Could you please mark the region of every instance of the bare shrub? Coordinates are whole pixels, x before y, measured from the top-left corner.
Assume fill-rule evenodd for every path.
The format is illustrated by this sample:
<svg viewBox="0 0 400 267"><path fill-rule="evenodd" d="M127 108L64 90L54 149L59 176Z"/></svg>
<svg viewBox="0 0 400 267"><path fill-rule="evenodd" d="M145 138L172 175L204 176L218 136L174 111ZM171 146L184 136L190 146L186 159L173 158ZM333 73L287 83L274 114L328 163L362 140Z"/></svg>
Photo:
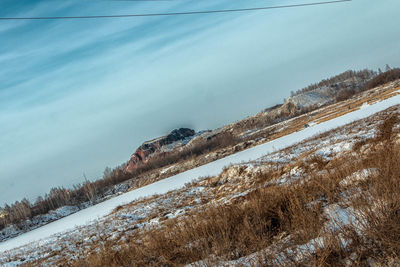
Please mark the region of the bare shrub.
<svg viewBox="0 0 400 267"><path fill-rule="evenodd" d="M391 138L394 126L397 120L395 116L390 116L379 126L378 137L371 145L373 149L362 160L359 168L375 170L374 174L368 175L368 181L352 188L348 194L351 196L350 205L353 209L352 215L355 220L327 236L322 246L318 247L312 260L316 265L325 266L338 266L350 261L352 266L369 266L374 263L380 266L390 266L396 262L399 263L400 247L400 199L399 195L400 189L400 151L399 146L395 144Z"/></svg>
<svg viewBox="0 0 400 267"><path fill-rule="evenodd" d="M366 88L367 90L370 89L383 85L389 82L396 81L394 80L400 79L400 69L398 68L394 68L396 69L389 69L385 72L379 74L370 81L367 83Z"/></svg>
<svg viewBox="0 0 400 267"><path fill-rule="evenodd" d="M297 239L303 241L315 236L322 224L322 220L319 216L319 207L306 206L314 197L305 193L312 188L306 189L299 185L300 188L285 189L274 187L256 190L234 204L219 206L212 206L204 211L195 212L190 216L186 218L167 221L163 228L150 230L137 237L134 241L127 243L123 249L116 251L110 249L111 244L106 244L98 255L91 255L75 264L77 266L133 266L156 265L175 266L206 259L212 256L221 259L236 259L260 250L271 244L276 236L287 231L298 230Z"/></svg>

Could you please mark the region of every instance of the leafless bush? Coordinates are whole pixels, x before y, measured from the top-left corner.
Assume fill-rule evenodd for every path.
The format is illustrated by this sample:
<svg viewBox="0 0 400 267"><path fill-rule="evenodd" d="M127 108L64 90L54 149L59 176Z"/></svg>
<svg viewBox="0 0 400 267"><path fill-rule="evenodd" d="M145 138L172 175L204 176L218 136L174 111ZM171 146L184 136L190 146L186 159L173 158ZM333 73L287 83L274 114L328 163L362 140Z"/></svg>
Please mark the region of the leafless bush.
<svg viewBox="0 0 400 267"><path fill-rule="evenodd" d="M379 74L374 78L366 84L366 89L371 89L381 85L383 85L389 82L396 81L394 80L400 79L400 69L398 68L394 68L396 69L389 69L385 72Z"/></svg>
<svg viewBox="0 0 400 267"><path fill-rule="evenodd" d="M195 213L191 216L182 220L174 220L166 223L165 228L149 230L142 236L138 236L121 250L117 251L110 249L111 244L106 244L98 255L92 255L81 261L76 262L76 266L141 266L154 265L173 266L186 264L207 258L212 255L221 259L236 259L264 248L271 243L274 237L293 228L299 229L308 234L314 235L322 224L321 218L317 214L315 207L307 207L306 205L310 200L309 196L305 196L298 188L285 190L274 188L256 190L237 203L223 206L213 206L202 212Z"/></svg>

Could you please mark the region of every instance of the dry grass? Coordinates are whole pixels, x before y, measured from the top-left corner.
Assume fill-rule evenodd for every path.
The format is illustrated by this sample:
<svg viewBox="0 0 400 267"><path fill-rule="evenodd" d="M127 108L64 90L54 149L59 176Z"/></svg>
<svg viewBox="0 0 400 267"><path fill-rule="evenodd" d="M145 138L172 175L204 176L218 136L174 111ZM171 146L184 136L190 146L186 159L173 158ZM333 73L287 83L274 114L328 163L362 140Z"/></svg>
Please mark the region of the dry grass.
<svg viewBox="0 0 400 267"><path fill-rule="evenodd" d="M180 266L198 261L207 266L215 266L218 262L238 259L254 253L260 253L255 265L266 266L274 265L297 266L365 266L373 262L379 266L389 266L398 263L400 248L400 163L400 151L395 139L393 128L398 122L397 118L392 116L387 118L379 128L377 137L365 142L370 148L362 155L348 155L328 162L318 157L307 157L306 163L314 167L307 172L307 182L300 181L287 186L273 185L259 188L224 205L211 205L201 209L194 210L186 216L164 221L163 226L140 232L127 242L120 244L120 248L116 250L115 243L106 241L99 251L73 263L76 266ZM350 209L355 220L346 224L342 223L335 229L326 229L327 218L323 208L333 204L339 204ZM357 171L373 168L378 171L367 180L345 186L341 182ZM299 246L321 236L323 241L312 250L299 257L301 251L295 256L287 251L295 251ZM283 170L277 170L268 174L260 173L254 177L256 185L269 180ZM267 253L265 249L276 245L286 237L288 241L281 244L275 254ZM285 255L285 259L277 262L276 255Z"/></svg>
<svg viewBox="0 0 400 267"><path fill-rule="evenodd" d="M85 259L76 263L76 266L143 266L154 265L175 266L189 263L212 257L229 260L239 258L260 250L270 245L277 235L297 229L300 233L297 238L307 240L315 235L322 225L322 219L319 215L318 207L307 207L308 202L312 201L312 196L305 194L306 189L288 188L282 191L274 187L257 190L240 199L240 202L222 206L214 206L200 212L195 212L187 218L173 220L166 223L163 228L153 229L139 236L133 241L127 244L124 249L116 251L111 249L111 245L106 244L98 255L92 255Z"/></svg>
<svg viewBox="0 0 400 267"><path fill-rule="evenodd" d="M364 266L374 261L379 264L390 266L397 262L399 250L399 224L398 211L400 206L398 194L400 189L397 183L400 176L399 165L400 160L398 142L398 118L389 115L397 113L398 108L393 108L381 114L389 114L385 121L377 128L377 135L373 138L360 140L354 143L353 150L338 157L328 159L315 155L313 149L307 150L293 161L282 166L278 164L272 171L256 172L251 176L246 169L239 166L233 181L229 180L224 181L223 174L208 178L196 185L210 188L209 192L215 193L203 203L207 204L180 217L172 219L162 218L162 209L151 217L159 216L161 228L146 229L126 234L127 241L103 239L92 247L87 255L77 261L71 262L64 261L62 255L57 263L61 265L92 266L179 266L202 260L205 265L214 266L219 262L248 256L254 253L259 253L253 265L262 266L282 265L293 266L341 266L345 265ZM337 229L326 229L327 218L323 208L333 204L339 204L344 208L353 207L352 216L359 219L354 223L343 225ZM285 185L278 185L271 182L297 167L305 171L305 179ZM356 172L371 168L379 170L378 174L371 176L368 180L345 186L341 182ZM321 245L308 252L297 252L297 248L313 239L322 238ZM325 140L340 133L341 129L336 129L311 139L303 141L298 147L311 141ZM233 192L242 192L250 187L252 192L225 202L223 198ZM297 127L301 128L306 116L292 120L286 130L291 131ZM235 191L239 179L246 180L248 187ZM348 134L359 131L356 122L346 128ZM366 121L365 125L375 125L380 119L380 115ZM276 261L277 255L284 255L283 260ZM148 202L150 198L139 201L135 204ZM31 265L36 266L41 263L36 262Z"/></svg>
<svg viewBox="0 0 400 267"><path fill-rule="evenodd" d="M359 168L376 170L373 175L369 175L367 180L350 189L348 193L350 197L348 205L352 208L351 215L355 220L326 236L322 246L318 248L314 256L315 265L332 266L339 266L347 263L353 266L398 266L400 253L400 174L400 148L394 143L392 128L398 119L390 116L380 127L378 136L372 142L370 151L362 160ZM344 239L348 246L342 245Z"/></svg>

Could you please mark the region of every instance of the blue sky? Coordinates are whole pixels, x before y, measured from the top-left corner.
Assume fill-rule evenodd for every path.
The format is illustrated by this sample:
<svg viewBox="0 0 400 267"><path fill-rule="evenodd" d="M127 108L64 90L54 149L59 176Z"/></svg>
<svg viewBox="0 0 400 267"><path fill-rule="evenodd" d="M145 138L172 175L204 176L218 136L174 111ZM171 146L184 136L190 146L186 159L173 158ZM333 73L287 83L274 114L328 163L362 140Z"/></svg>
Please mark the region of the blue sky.
<svg viewBox="0 0 400 267"><path fill-rule="evenodd" d="M291 91L348 69L377 68L385 65L400 66L400 33L398 29L400 4L398 0L355 0L347 3L310 7L240 13L188 16L85 20L41 21L0 21L0 203L10 202L27 196L32 199L47 192L53 186L69 186L82 181L84 172L90 180L99 177L106 166L113 167L126 161L138 145L148 139L162 135L177 127L191 127L198 130L215 128L255 113L266 107L281 102ZM251 0L206 0L196 1L186 0L147 2L80 0L61 1L53 0L44 1L2 0L0 4L0 16L63 16L171 12L197 10L251 7L315 2L308 0Z"/></svg>

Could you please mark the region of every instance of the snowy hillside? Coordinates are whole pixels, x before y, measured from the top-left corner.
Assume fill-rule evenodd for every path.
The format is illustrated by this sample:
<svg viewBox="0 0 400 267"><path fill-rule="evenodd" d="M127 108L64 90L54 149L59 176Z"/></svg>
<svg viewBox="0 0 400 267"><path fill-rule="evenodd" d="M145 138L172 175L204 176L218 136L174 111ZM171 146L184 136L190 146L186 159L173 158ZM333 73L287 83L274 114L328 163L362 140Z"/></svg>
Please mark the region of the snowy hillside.
<svg viewBox="0 0 400 267"><path fill-rule="evenodd" d="M106 168L103 175L100 179L91 177L84 183L65 188L60 185L51 189L49 193L43 197L38 197L34 203L27 200L18 201L0 208L0 242L10 239L68 215L68 213L57 213L57 209L69 209L72 213L104 201L120 194L155 182L200 166L302 129L305 125L310 125L339 116L357 109L363 102L373 103L391 96L396 86L396 82L387 87L378 86L395 80L397 76L385 72L370 80L376 74L368 69L360 71L348 71L302 89L298 91L283 104L270 107L255 115L222 127L218 129L202 131L198 133L191 129L185 128L176 129L166 135L145 142L135 151L127 162L113 168Z"/></svg>
<svg viewBox="0 0 400 267"><path fill-rule="evenodd" d="M289 160L282 156L279 151L319 134L347 124L353 121L365 118L400 103L400 95L397 95L372 105L364 105L361 109L327 121L316 124L302 130L282 137L199 167L132 191L128 192L49 224L4 242L0 243L0 261L4 264L9 259L22 258L26 261L49 257L55 251L62 251L68 247L68 242L94 242L100 238L95 237L99 227L102 229L101 233L111 238L124 238L120 235L125 231L132 231L150 225L158 225L160 218L155 217L152 221L147 219L150 214L157 213L161 204L167 212L163 215L169 218L173 218L192 209L191 205L184 205L185 200L198 205L207 195L212 198L211 192L207 192L203 186L192 187L183 187L188 183L195 181L201 182L202 177L218 176L229 165L255 161L282 161ZM329 145L329 141L312 145L320 148L315 153L326 158L350 149L349 140L343 137L337 136L335 140L343 139L343 142ZM281 182L302 175L294 170L289 175L281 178ZM354 134L366 136L374 134L366 128ZM292 156L296 156L308 148L301 145ZM238 192L223 200L235 198L247 192ZM145 201L141 204L141 199L149 198L154 199L154 203ZM175 193L176 195L177 203L170 202ZM8 264L12 266L22 262L17 260ZM176 208L176 204L181 202L184 207ZM119 219L115 221L110 218L116 215ZM133 203L124 208L120 206L133 202ZM132 206L132 210L128 213L126 209ZM161 195L158 197L151 197L154 195ZM42 249L37 249L39 244ZM235 193L235 189L229 192Z"/></svg>
<svg viewBox="0 0 400 267"><path fill-rule="evenodd" d="M290 97L285 101L284 105L292 104L298 108L305 108L317 105L318 106L324 105L328 103L334 102L343 93L345 94L349 92L358 92L362 90L370 80L374 78L376 74L373 72L366 70L357 72L348 71L336 76L326 80L321 81L319 84L312 85L299 91L298 93Z"/></svg>

